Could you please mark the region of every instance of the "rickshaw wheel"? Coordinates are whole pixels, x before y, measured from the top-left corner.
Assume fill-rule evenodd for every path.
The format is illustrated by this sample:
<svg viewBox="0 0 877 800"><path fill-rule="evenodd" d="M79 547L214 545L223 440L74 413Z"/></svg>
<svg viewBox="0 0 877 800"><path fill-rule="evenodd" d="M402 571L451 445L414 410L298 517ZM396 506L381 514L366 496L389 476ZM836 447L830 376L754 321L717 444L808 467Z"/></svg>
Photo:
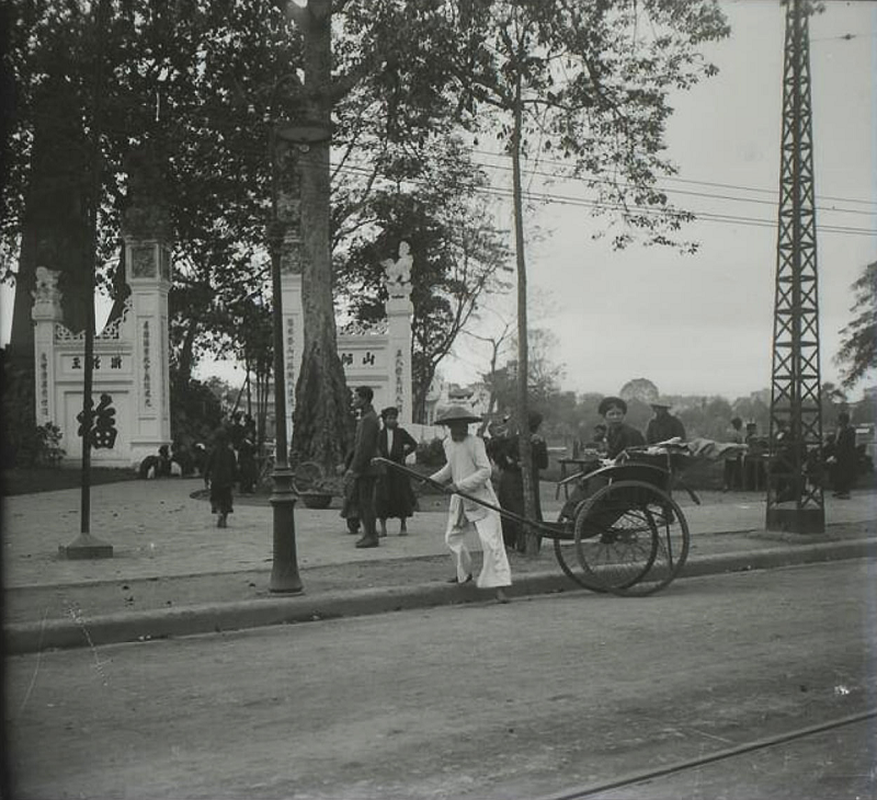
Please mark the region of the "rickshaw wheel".
<svg viewBox="0 0 877 800"><path fill-rule="evenodd" d="M554 552L558 563L564 574L576 583L583 588L600 593L604 593L608 590L600 584L595 582L591 579L589 580L586 573L575 571L565 559L562 545L562 541L569 541L568 539L562 540L559 536L553 539ZM576 508L576 512L574 516L577 516L578 512L588 501L584 499Z"/></svg>
<svg viewBox="0 0 877 800"><path fill-rule="evenodd" d="M639 481L616 481L602 488L588 499L576 513L574 535L577 555L586 581L618 595L643 596L657 591L670 583L682 567L687 557L689 542L688 526L681 509L670 496L652 484Z"/></svg>
<svg viewBox="0 0 877 800"><path fill-rule="evenodd" d="M683 567L688 555L690 542L687 522L681 509L670 496L658 489L653 489L657 496L656 501L646 506L645 511L657 532L657 551L650 569L638 582L619 593L631 596L646 596L663 588L673 581Z"/></svg>

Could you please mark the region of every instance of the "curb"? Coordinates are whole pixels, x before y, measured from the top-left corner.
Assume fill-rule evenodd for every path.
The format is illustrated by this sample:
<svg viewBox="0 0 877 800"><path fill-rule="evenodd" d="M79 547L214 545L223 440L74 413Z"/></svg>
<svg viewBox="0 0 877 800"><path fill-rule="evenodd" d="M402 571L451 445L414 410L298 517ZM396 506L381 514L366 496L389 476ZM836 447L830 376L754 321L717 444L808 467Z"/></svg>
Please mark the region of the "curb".
<svg viewBox="0 0 877 800"><path fill-rule="evenodd" d="M200 604L178 608L111 614L88 618L77 617L40 623L19 623L6 626L4 630L6 654L23 654L55 649L105 645L297 623L485 601L491 593L475 588L436 583L412 586L333 591L317 595L279 596L227 603ZM793 566L831 561L877 557L877 540L868 539L803 545L800 549L777 548L689 558L679 578L686 578L753 570ZM564 592L587 592L558 570L521 575L508 593L513 598Z"/></svg>

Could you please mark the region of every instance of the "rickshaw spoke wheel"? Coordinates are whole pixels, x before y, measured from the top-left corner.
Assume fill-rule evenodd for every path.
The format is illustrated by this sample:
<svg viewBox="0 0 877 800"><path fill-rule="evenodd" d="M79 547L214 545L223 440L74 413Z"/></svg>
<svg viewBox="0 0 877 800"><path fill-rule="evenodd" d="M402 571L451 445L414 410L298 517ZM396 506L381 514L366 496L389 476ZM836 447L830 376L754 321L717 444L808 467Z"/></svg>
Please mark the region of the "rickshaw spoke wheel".
<svg viewBox="0 0 877 800"><path fill-rule="evenodd" d="M665 492L650 483L630 480L613 482L599 490L577 510L574 526L574 537L577 555L586 582L618 595L642 596L653 593L672 581L684 564L689 546L687 523L680 508Z"/></svg>
<svg viewBox="0 0 877 800"><path fill-rule="evenodd" d="M571 556L572 548L570 545L564 546L564 542L570 542L568 535L564 540L559 537L553 539L554 552L559 565L564 574L576 583L583 588L600 593L605 593L607 590L599 583L597 583L582 570L575 570L573 565L565 559ZM586 501L582 501L577 508L578 509L585 505Z"/></svg>

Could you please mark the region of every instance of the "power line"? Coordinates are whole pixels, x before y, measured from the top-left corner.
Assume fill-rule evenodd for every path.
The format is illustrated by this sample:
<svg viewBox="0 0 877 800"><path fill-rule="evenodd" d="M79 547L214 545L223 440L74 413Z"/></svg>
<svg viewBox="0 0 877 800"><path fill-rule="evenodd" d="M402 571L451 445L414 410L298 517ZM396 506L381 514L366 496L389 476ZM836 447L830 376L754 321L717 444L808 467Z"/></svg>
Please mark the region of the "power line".
<svg viewBox="0 0 877 800"><path fill-rule="evenodd" d="M626 206L620 203L606 203L569 196L529 191L521 193L525 200L541 202L551 205L561 205L611 211L623 211L643 216L673 216L686 221L689 213L694 217L691 221L701 221L757 227L775 228L777 224L775 220L756 217L751 217L705 212L663 211L654 207L640 206ZM821 232L851 235L877 236L877 230L837 225L819 225L817 229ZM475 192L502 199L512 198L512 190L501 187L491 187L472 187ZM352 165L341 165L332 165L347 174L368 175L372 172L368 168ZM405 182L423 185L431 185L427 179L408 178Z"/></svg>
<svg viewBox="0 0 877 800"><path fill-rule="evenodd" d="M660 190L691 196L762 205L777 205L778 191L764 188L702 180L681 178L676 176L660 176L659 182L669 182L769 195L771 200L743 197L657 186ZM242 125L227 118L221 118L205 113L203 105L197 113L187 113L178 109L172 123L181 128L181 119L198 120L209 130L223 137L222 129L239 131ZM630 183L592 176L559 175L534 168L524 170L526 174L593 185L604 184L630 188ZM826 195L816 195L816 200L849 203L877 208L877 202ZM258 156L268 155L262 148L242 147L224 140L221 146L233 152ZM827 213L846 213L866 216L877 215L877 211L817 206L816 210ZM512 171L509 165L472 160L472 166L495 170ZM540 158L535 162L569 169L571 163L556 159ZM473 148L472 153L493 158L508 158L502 154ZM119 125L112 128L116 133L131 133L127 126ZM437 159L446 163L462 163L445 157ZM218 110L227 111L225 107L215 106Z"/></svg>
<svg viewBox="0 0 877 800"><path fill-rule="evenodd" d="M631 212L641 215L659 215L685 217L685 211L664 211L654 207L604 203L597 201L545 192L526 191L523 196L529 200L552 204ZM775 221L762 218L730 215L713 212L691 212L698 220L766 227L775 227ZM666 176L659 179L685 183L777 195L775 191L765 189ZM668 189L679 194L775 206L775 202L750 198L741 198L705 192ZM845 234L875 236L877 232L868 229L837 225L819 225L819 231ZM221 146L233 152L267 158L266 149L235 145L228 141L223 141ZM240 125L224 120L217 120L203 115L198 117L208 128L222 136L222 131L213 126L240 129ZM606 184L631 189L631 184L603 178L572 177L568 179L588 184ZM370 168L338 163L331 165L336 169L349 174L371 175ZM474 191L498 197L511 198L510 190L500 187L473 187ZM852 209L834 209L817 206L817 210L833 213L854 213L871 216L877 213ZM510 171L507 165L473 161L471 166ZM817 195L820 199L875 205L869 201ZM431 184L426 178L405 178L406 182L424 185ZM546 177L561 179L566 177L536 170L526 171ZM568 163L554 159L540 159L543 163L569 167ZM476 149L471 152L492 157L503 157L499 154ZM461 160L444 157L436 160L463 165ZM180 125L180 117L188 116L192 120L196 115L178 114L175 124ZM116 126L115 132L123 132L123 126Z"/></svg>
<svg viewBox="0 0 877 800"><path fill-rule="evenodd" d="M675 176L662 176L659 180L664 181L690 184L757 193L768 194L778 198L778 190L701 180L683 178ZM815 198L823 200L831 200L866 205L877 206L877 202L852 198L847 198L817 194ZM569 162L547 158L540 158L536 161L556 166L570 168ZM473 150L476 154L500 158L506 158L501 154L481 150ZM577 179L586 182L606 182L606 180L595 177L590 178L582 177ZM502 166L503 170L511 168ZM557 177L552 174L551 177Z"/></svg>
<svg viewBox="0 0 877 800"><path fill-rule="evenodd" d="M776 201L749 198L679 189L668 189L667 191L685 195L766 205L776 206ZM877 211L867 211L852 209L817 206L815 210L833 213L845 213L872 216L877 216ZM592 179L561 176L536 170L525 170L524 174L535 175L562 180L572 180L584 183L594 183ZM512 171L510 166L496 164L488 164L481 162L473 162L479 166L507 171ZM625 187L630 187L632 184L620 182L616 183L608 180L599 180L599 182L613 183ZM706 182L700 182L690 181L694 183L704 183L708 185L723 186L722 184L710 184ZM669 178L662 178L659 180L666 180ZM767 192L770 190L759 190Z"/></svg>
<svg viewBox="0 0 877 800"><path fill-rule="evenodd" d="M687 195L758 204L776 205L779 190L713 181L667 176L660 176L658 181L769 195L774 200L763 200L755 198L737 197L723 194L696 192L691 190L657 187L664 190ZM223 119L203 113L203 105L199 112L187 113L179 109L175 110L176 119L171 122L179 127L183 118L201 122L208 129L222 136L222 129L238 131L245 126L227 118ZM524 173L560 180L575 181L587 184L609 184L628 188L631 184L593 176L559 175L534 168L524 168ZM819 200L855 204L877 208L877 202L847 197L816 194L815 199ZM234 152L267 157L266 151L260 148L241 147L224 140L221 146ZM846 213L862 215L877 215L876 211L818 206L817 210L829 213ZM505 164L491 163L484 161L473 160L471 165L488 169L511 171L511 167ZM570 169L571 165L568 161L539 157L535 162ZM473 148L472 153L496 159L509 158L502 154ZM114 132L131 135L140 131L132 131L128 126L119 125L110 127ZM227 111L225 107L215 106L218 110ZM451 159L443 158L444 163L450 163Z"/></svg>

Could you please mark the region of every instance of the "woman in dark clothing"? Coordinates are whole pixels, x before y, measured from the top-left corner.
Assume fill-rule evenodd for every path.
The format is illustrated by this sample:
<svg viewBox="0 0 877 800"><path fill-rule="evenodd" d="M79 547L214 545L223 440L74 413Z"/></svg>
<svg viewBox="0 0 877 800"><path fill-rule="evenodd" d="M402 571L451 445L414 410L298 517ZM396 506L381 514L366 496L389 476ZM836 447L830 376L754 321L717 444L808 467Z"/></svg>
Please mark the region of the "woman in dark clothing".
<svg viewBox="0 0 877 800"><path fill-rule="evenodd" d="M407 535L407 518L413 515L415 499L408 477L392 468L386 468L378 480L375 494L376 515L380 523L380 537L387 536L386 522L388 518L399 518L401 522L399 536ZM381 415L383 426L378 438L378 455L399 464L404 464L407 457L416 450L417 444L413 437L403 428L398 427L398 410L394 407L389 407L382 410Z"/></svg>
<svg viewBox="0 0 877 800"><path fill-rule="evenodd" d="M627 410L627 404L622 398L611 396L603 398L597 410L605 421L607 429L605 458L614 459L630 447L645 446L646 442L642 434L636 429L623 423ZM576 509L581 502L591 496L609 482L605 475L597 475L579 481L561 511L560 519L574 519Z"/></svg>
<svg viewBox="0 0 877 800"><path fill-rule="evenodd" d="M225 429L218 429L215 435L214 445L208 457L204 473L205 484L210 486L211 512L217 514L217 527L223 528L227 527L227 515L233 512L233 496L232 491L237 475L237 461L235 453L230 444L228 435Z"/></svg>
<svg viewBox="0 0 877 800"><path fill-rule="evenodd" d="M644 437L637 429L623 423L627 412L627 404L622 398L609 396L603 399L598 407L598 411L607 424L607 457L613 459L629 447L642 446L646 444Z"/></svg>
<svg viewBox="0 0 877 800"><path fill-rule="evenodd" d="M522 473L519 435L515 434L501 441L496 447L493 459L500 471L498 498L502 508L524 517L525 513L523 477ZM536 521L542 521L541 503L539 493L539 471L548 467L548 454L546 440L537 433L543 419L540 413L532 412L529 417L529 429L534 482L534 508ZM513 520L502 518L503 537L506 548L514 548L521 552L525 549L524 535L520 525Z"/></svg>

